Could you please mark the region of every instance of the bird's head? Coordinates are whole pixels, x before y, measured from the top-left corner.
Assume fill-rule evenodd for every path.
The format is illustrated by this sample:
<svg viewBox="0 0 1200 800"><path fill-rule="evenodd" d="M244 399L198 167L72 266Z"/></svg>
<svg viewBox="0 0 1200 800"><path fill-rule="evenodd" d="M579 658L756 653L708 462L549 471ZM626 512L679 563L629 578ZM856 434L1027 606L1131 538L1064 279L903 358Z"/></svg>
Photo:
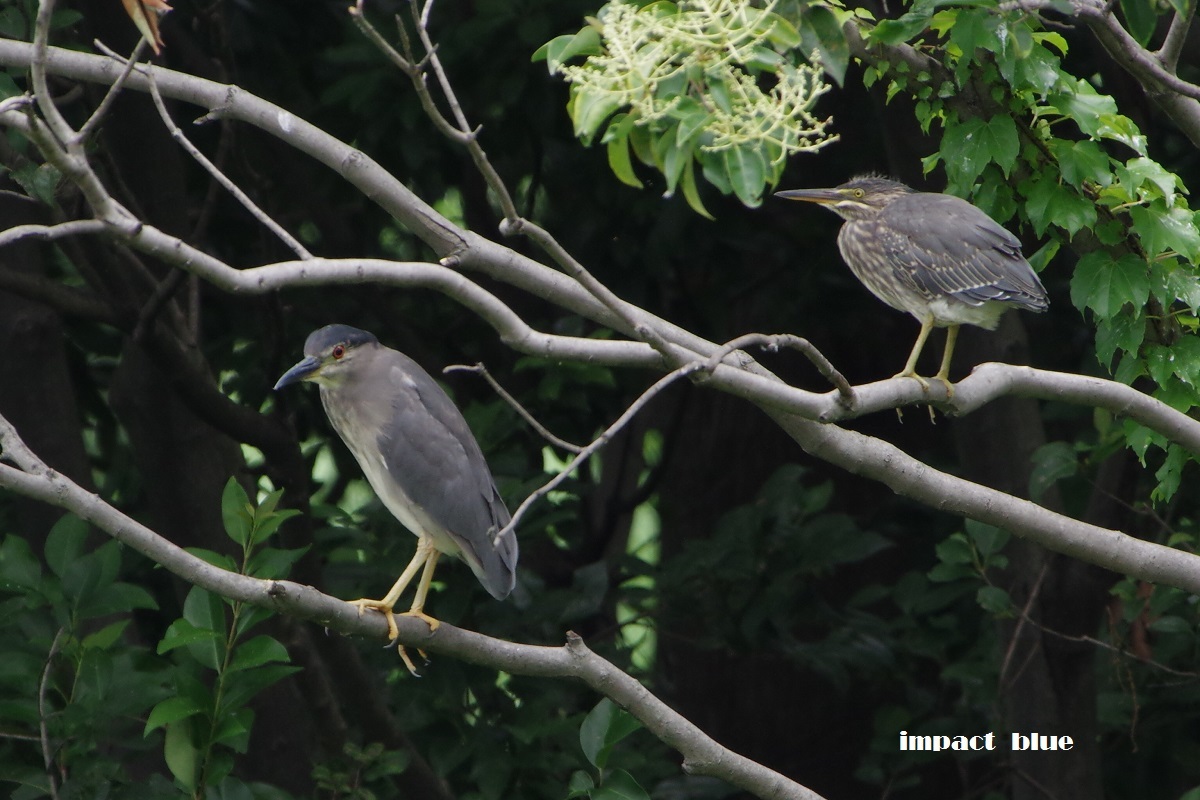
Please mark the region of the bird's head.
<svg viewBox="0 0 1200 800"><path fill-rule="evenodd" d="M304 358L281 376L273 389L277 390L300 381L312 381L327 387L336 387L345 381L357 358L378 346L378 339L371 333L345 325L335 324L318 329L309 335L304 346Z"/></svg>
<svg viewBox="0 0 1200 800"><path fill-rule="evenodd" d="M872 218L895 199L913 192L911 188L902 183L878 176L870 175L857 177L835 188L788 190L775 193L775 197L821 204L847 220Z"/></svg>

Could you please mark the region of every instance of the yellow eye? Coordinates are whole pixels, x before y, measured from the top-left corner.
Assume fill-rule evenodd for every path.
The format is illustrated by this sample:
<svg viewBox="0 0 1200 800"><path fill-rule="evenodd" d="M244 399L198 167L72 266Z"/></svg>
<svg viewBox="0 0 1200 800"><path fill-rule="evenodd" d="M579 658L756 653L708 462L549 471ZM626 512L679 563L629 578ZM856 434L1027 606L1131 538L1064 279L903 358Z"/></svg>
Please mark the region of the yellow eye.
<svg viewBox="0 0 1200 800"><path fill-rule="evenodd" d="M860 188L855 188L852 193L855 198L862 198L864 195L864 190Z"/></svg>

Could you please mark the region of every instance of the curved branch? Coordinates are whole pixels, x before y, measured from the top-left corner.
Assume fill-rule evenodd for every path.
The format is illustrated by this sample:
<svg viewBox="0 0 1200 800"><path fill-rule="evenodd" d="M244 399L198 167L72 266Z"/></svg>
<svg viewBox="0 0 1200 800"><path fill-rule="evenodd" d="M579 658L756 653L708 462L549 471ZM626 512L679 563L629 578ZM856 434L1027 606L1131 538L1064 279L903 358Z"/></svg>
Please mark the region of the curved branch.
<svg viewBox="0 0 1200 800"><path fill-rule="evenodd" d="M683 755L686 772L717 777L767 800L822 800L821 796L788 778L718 744L630 676L587 648L580 637L570 632L564 647L535 646L504 641L442 623L434 633L419 619L398 617L399 643L519 675L579 679L632 713L651 733ZM10 424L0 415L0 455L19 466L0 465L0 485L18 493L66 509L189 582L225 597L312 621L344 634L387 638L387 622L378 614L363 615L357 606L330 597L312 587L281 580L264 580L226 571L197 558L46 466L23 444Z"/></svg>
<svg viewBox="0 0 1200 800"><path fill-rule="evenodd" d="M243 119L334 168L445 256L440 264L401 264L371 259L302 261L238 270L154 228L140 224L107 194L96 196L93 208L115 234L135 247L203 277L232 292L266 292L290 286L371 281L396 285L427 286L451 295L488 321L513 348L540 355L662 369L707 359L722 351L719 346L620 299L612 309L571 278L473 233L459 230L366 156L280 108L238 89L153 67L162 94L210 108L212 115ZM709 384L763 407L806 451L849 470L870 476L925 504L1004 527L1053 549L1150 581L1161 581L1194 591L1200 588L1200 558L1089 525L933 469L887 443L820 422L851 417L835 392L822 395L793 388L748 358L737 366L722 363L712 371ZM961 382L957 408L967 410L1007 392L1087 403L1130 414L1195 451L1200 424L1120 385L1104 381L1015 368L997 367ZM645 339L650 331L660 352L640 342L585 340L537 333L524 324L513 311L451 267L477 270L631 336ZM912 403L946 403L945 388L939 385L926 392L913 381L893 379L856 388L853 416ZM45 62L51 72L99 82L117 79L113 61L50 48ZM0 64L25 64L32 53L31 46L0 39ZM75 171L84 192L104 192L93 173ZM45 130L21 115L4 115L46 139ZM147 90L145 75L136 69L128 81L131 88Z"/></svg>

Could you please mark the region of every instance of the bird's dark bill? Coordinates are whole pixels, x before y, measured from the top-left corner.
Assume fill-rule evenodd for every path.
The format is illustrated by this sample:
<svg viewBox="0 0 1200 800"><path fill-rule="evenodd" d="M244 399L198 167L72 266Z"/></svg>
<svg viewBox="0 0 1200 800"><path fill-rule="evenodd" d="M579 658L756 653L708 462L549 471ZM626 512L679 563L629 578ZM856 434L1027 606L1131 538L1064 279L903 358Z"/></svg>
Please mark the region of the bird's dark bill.
<svg viewBox="0 0 1200 800"><path fill-rule="evenodd" d="M824 204L832 204L845 199L844 195L837 189L799 189L776 192L774 196L784 199L803 201Z"/></svg>
<svg viewBox="0 0 1200 800"><path fill-rule="evenodd" d="M316 356L308 356L299 362L282 375L273 388L275 391L292 384L304 380L317 371L320 366L321 362Z"/></svg>

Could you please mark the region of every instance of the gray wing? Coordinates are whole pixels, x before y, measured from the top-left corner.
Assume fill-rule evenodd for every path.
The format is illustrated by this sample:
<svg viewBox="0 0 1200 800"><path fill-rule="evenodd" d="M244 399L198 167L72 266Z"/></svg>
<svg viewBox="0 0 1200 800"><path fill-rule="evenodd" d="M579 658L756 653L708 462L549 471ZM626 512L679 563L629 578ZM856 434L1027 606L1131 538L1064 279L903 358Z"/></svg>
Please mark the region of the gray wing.
<svg viewBox="0 0 1200 800"><path fill-rule="evenodd" d="M388 368L395 424L391 437L381 437L378 443L393 478L399 482L406 495L453 538L463 550L464 558L487 590L498 599L506 597L514 586L518 552L515 534L511 531L498 541L496 536L511 518L499 494L483 454L459 409L430 375L408 357L393 350Z"/></svg>
<svg viewBox="0 0 1200 800"><path fill-rule="evenodd" d="M928 296L951 295L971 305L981 305L986 302L999 302L1034 311L1042 311L1048 307L1047 295L1038 277L1022 255L1019 240L975 206L953 195L918 193L896 199L885 208L883 221L892 232L886 246L898 277L912 288Z"/></svg>

